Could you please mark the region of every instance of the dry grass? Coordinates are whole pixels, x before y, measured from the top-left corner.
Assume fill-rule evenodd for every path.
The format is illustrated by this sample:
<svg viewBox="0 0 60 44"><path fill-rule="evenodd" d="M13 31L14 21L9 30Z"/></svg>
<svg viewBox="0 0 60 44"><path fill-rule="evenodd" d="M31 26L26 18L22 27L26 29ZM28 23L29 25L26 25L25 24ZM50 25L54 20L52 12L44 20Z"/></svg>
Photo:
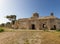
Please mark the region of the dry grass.
<svg viewBox="0 0 60 44"><path fill-rule="evenodd" d="M41 44L60 44L60 32L54 31L50 31L48 32L44 31L40 31L36 30L38 31L34 30L16 30L14 31L13 29L12 33L10 29L8 32L4 32L0 33L0 44L23 44L25 40L26 42L26 39L30 39L35 37L37 34L39 36L41 40ZM23 39L23 40L22 41L22 39ZM34 44L34 43L33 42L33 44Z"/></svg>
<svg viewBox="0 0 60 44"><path fill-rule="evenodd" d="M42 35L43 39L42 37L42 44L60 44L60 32L44 32Z"/></svg>

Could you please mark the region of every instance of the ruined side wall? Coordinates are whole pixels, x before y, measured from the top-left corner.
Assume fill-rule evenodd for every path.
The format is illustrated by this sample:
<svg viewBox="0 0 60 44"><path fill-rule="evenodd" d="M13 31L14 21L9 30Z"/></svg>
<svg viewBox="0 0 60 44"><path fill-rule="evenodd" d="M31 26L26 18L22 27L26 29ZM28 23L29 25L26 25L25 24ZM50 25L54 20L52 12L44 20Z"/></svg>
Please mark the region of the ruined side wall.
<svg viewBox="0 0 60 44"><path fill-rule="evenodd" d="M52 27L53 29L55 24L56 28L56 29L60 29L60 19L39 19L35 18L37 19L23 19L16 21L15 25L15 29L17 27L19 29L32 29L32 24L36 25L35 26L35 29L38 30L42 30L46 29L50 30ZM44 23L44 27L43 29L43 25Z"/></svg>
<svg viewBox="0 0 60 44"><path fill-rule="evenodd" d="M57 29L60 29L60 19L57 19L56 22Z"/></svg>
<svg viewBox="0 0 60 44"><path fill-rule="evenodd" d="M60 21L60 20L56 19L50 19L49 21L50 25L50 29L55 27L54 26L55 24L56 29L60 29L60 23L59 25Z"/></svg>

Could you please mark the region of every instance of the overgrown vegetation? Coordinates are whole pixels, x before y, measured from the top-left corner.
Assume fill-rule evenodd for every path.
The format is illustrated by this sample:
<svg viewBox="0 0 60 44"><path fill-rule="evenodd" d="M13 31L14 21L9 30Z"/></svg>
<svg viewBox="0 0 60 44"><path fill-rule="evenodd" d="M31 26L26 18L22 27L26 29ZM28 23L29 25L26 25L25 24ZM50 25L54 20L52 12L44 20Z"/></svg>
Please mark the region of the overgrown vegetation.
<svg viewBox="0 0 60 44"><path fill-rule="evenodd" d="M4 29L2 28L0 28L0 32L4 32Z"/></svg>
<svg viewBox="0 0 60 44"><path fill-rule="evenodd" d="M56 30L56 31L60 32L60 29Z"/></svg>

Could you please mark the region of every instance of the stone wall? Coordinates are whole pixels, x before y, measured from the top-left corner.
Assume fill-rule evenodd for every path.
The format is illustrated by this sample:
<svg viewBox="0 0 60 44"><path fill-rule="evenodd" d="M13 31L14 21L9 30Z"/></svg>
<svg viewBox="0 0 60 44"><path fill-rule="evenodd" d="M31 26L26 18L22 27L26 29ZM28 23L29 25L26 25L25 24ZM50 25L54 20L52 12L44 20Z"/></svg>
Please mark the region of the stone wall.
<svg viewBox="0 0 60 44"><path fill-rule="evenodd" d="M57 18L53 15L40 18L42 17L38 17L40 16L36 13L34 13L32 17L28 18L25 18L17 20L14 25L14 28L23 29L33 29L33 28L37 30L43 30L47 29L50 30L54 28L55 29L60 29L60 19Z"/></svg>

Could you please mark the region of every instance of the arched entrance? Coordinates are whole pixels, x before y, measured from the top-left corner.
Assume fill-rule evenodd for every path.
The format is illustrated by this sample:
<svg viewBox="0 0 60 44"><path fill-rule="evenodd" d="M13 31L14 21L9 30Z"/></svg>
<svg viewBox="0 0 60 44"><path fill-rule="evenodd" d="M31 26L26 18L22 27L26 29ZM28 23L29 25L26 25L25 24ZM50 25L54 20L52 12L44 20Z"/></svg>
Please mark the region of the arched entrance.
<svg viewBox="0 0 60 44"><path fill-rule="evenodd" d="M56 30L56 25L54 25L54 29Z"/></svg>
<svg viewBox="0 0 60 44"><path fill-rule="evenodd" d="M53 25L53 29L52 27L51 30L56 30L56 25Z"/></svg>
<svg viewBox="0 0 60 44"><path fill-rule="evenodd" d="M33 23L32 26L31 26L33 30L35 29L35 25Z"/></svg>

